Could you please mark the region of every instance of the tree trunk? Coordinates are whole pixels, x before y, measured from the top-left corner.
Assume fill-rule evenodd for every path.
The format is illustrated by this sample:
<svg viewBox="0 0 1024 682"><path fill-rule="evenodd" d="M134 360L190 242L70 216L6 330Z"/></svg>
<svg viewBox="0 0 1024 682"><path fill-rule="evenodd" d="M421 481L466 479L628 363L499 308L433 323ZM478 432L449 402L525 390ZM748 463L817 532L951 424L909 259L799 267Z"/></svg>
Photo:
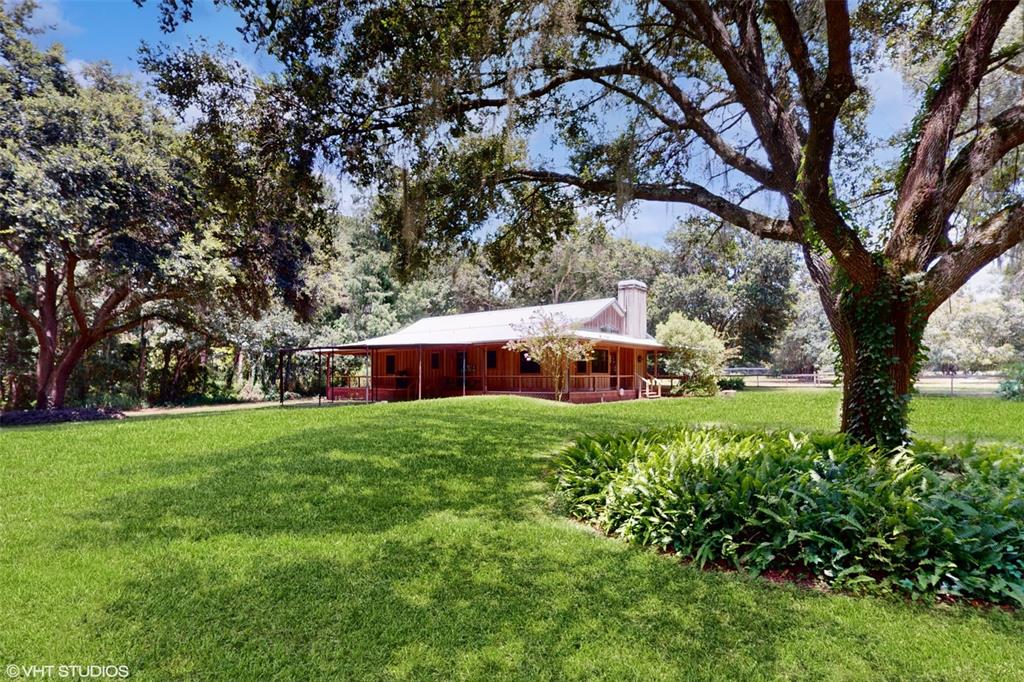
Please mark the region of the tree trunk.
<svg viewBox="0 0 1024 682"><path fill-rule="evenodd" d="M871 294L855 294L842 304L839 325L832 324L839 341L843 387L841 428L853 441L890 448L909 442L908 405L918 367L921 334L925 320L915 315L916 299L885 293Z"/></svg>
<svg viewBox="0 0 1024 682"><path fill-rule="evenodd" d="M68 380L75 365L71 365L65 366L63 362L62 365L56 370L50 391L50 404L53 409L61 409L64 405Z"/></svg>
<svg viewBox="0 0 1024 682"><path fill-rule="evenodd" d="M145 400L145 382L147 370L147 364L148 356L146 338L146 324L142 323L139 328L139 361L137 371L137 395L140 402Z"/></svg>
<svg viewBox="0 0 1024 682"><path fill-rule="evenodd" d="M54 363L54 354L52 350L44 346L40 346L37 356L36 375L36 388L35 399L36 409L43 410L49 408L49 396Z"/></svg>
<svg viewBox="0 0 1024 682"><path fill-rule="evenodd" d="M64 354L59 363L52 372L52 379L49 392L49 401L52 408L61 409L64 405L68 380L88 349L98 341L94 337L80 336L72 344Z"/></svg>
<svg viewBox="0 0 1024 682"><path fill-rule="evenodd" d="M925 308L929 295L901 275L890 273L880 268L872 286L858 285L839 277L824 259L806 246L803 252L805 262L835 336L840 356L838 370L842 375L841 429L851 440L890 449L909 441L908 403L919 366L920 341L927 319Z"/></svg>

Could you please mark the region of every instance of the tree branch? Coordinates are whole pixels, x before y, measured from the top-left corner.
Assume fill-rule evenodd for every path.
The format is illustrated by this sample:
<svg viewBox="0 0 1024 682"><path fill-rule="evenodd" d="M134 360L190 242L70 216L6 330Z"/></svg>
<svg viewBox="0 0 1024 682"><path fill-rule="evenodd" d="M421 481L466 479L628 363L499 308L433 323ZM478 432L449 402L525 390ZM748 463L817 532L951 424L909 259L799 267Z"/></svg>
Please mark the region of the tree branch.
<svg viewBox="0 0 1024 682"><path fill-rule="evenodd" d="M801 243L803 236L789 221L770 217L742 207L692 182L677 186L642 184L631 185L627 188L630 199L635 199L689 204L703 209L727 221L760 237L782 241ZM516 169L500 179L504 182L521 181L575 186L585 191L604 195L615 194L622 190L621 182L615 180L595 179L585 179L575 175L542 170Z"/></svg>
<svg viewBox="0 0 1024 682"><path fill-rule="evenodd" d="M927 303L926 313L930 314L944 301L962 286L985 265L999 257L1018 244L1024 242L1024 200L1004 208L973 228L968 230L962 239L945 253L925 275L924 286Z"/></svg>
<svg viewBox="0 0 1024 682"><path fill-rule="evenodd" d="M635 63L617 63L588 68L571 69L537 87L525 92L509 96L482 98L461 101L447 108L446 114L455 115L483 109L504 107L516 101L534 100L545 96L566 85L583 81L592 82L626 97L639 105L674 130L690 130L703 140L711 150L726 164L738 170L757 182L773 188L780 188L779 182L771 169L735 149L708 123L700 109L669 75L647 60L637 58ZM684 116L684 122L663 114L657 105L630 90L605 79L618 76L631 76L658 88L668 96Z"/></svg>
<svg viewBox="0 0 1024 682"><path fill-rule="evenodd" d="M161 313L149 313L125 322L113 327L109 327L104 330L103 338L114 336L128 331L147 321L156 319L169 320L177 323L180 321L175 318L170 318L166 315Z"/></svg>
<svg viewBox="0 0 1024 682"><path fill-rule="evenodd" d="M78 297L75 275L78 259L78 257L68 252L66 262L66 293L72 313L81 334L87 334L89 330L88 322Z"/></svg>
<svg viewBox="0 0 1024 682"><path fill-rule="evenodd" d="M19 316L31 326L41 343L45 335L41 322L18 300L15 290L8 286L4 286L2 290L3 297Z"/></svg>
<svg viewBox="0 0 1024 682"><path fill-rule="evenodd" d="M793 206L798 214L806 214L815 230L840 264L854 280L871 286L877 275L873 260L856 233L837 210L831 188L831 164L835 142L835 128L841 108L856 89L850 58L851 35L848 11L845 0L835 0L825 3L827 29L828 63L825 78L808 77L806 89L810 94L805 103L809 116L809 130L802 161L803 167L798 181L804 204ZM800 30L788 2L785 8L779 8L777 4L772 10L778 14L787 34ZM789 49L800 57L801 49L807 51L801 34L798 38L790 35L789 42L794 43ZM800 68L810 68L809 62Z"/></svg>
<svg viewBox="0 0 1024 682"><path fill-rule="evenodd" d="M766 7L788 56L792 67L797 76L800 89L805 102L813 101L818 82L818 76L810 59L808 47L798 20L789 1L785 0L767 0Z"/></svg>
<svg viewBox="0 0 1024 682"><path fill-rule="evenodd" d="M605 38L615 42L628 51L631 59L626 72L658 87L666 94L683 114L688 129L698 135L723 162L742 172L755 181L774 189L782 189L781 183L772 170L735 149L706 121L705 114L667 72L640 55L640 50L629 42L604 19L593 17L581 17L582 23L591 22L610 34ZM650 110L659 110L653 103L646 103ZM584 32L594 31L583 25Z"/></svg>
<svg viewBox="0 0 1024 682"><path fill-rule="evenodd" d="M799 165L801 142L796 123L789 110L780 103L768 75L755 18L747 15L747 25L740 21L741 46L734 46L728 29L710 5L704 2L684 2L680 0L660 0L661 4L670 12L679 24L691 27L700 37L702 43L714 54L734 89L736 97L746 111L762 145L767 154L783 188L794 186ZM741 9L751 15L757 13L753 7Z"/></svg>
<svg viewBox="0 0 1024 682"><path fill-rule="evenodd" d="M944 231L947 216L941 215L944 204L941 182L950 145L964 109L970 97L977 89L986 71L994 44L1008 17L1018 4L1016 0L981 0L968 28L954 54L943 79L926 105L918 139L909 159L897 200L892 237L884 249L887 257L905 269L924 269Z"/></svg>
<svg viewBox="0 0 1024 682"><path fill-rule="evenodd" d="M94 317L93 328L102 328L112 316L115 308L132 292L129 286L121 286L110 293L106 299L101 305Z"/></svg>
<svg viewBox="0 0 1024 682"><path fill-rule="evenodd" d="M946 169L942 184L944 188L943 205L943 218L948 219L969 187L987 174L1008 152L1024 143L1024 98L1020 98L1017 103L1001 112L979 128L973 140L963 147Z"/></svg>

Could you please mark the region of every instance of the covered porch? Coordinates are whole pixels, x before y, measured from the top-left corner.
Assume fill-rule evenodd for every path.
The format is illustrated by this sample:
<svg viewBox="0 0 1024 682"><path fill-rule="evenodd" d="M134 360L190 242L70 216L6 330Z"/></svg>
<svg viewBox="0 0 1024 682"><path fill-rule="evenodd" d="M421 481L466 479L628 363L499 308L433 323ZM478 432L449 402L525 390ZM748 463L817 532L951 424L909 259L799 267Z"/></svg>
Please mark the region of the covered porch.
<svg viewBox="0 0 1024 682"><path fill-rule="evenodd" d="M506 349L503 343L455 344L378 347L338 346L303 349L285 349L279 369L282 402L291 353L301 351L316 352L321 373L322 398L331 401L375 402L490 394L515 394L554 399L554 378L542 374L539 366L527 359L523 353ZM597 344L592 360L574 363L569 375L567 400L576 403L603 402L641 398L652 384L652 371L657 372L657 359L647 348L610 344Z"/></svg>

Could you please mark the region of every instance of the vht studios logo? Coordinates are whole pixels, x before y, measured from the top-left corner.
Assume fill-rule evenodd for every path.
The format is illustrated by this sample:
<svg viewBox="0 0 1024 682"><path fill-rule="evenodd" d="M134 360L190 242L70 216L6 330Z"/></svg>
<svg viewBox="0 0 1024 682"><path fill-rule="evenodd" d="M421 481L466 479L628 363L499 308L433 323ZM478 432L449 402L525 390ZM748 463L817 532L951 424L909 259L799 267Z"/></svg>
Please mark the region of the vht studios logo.
<svg viewBox="0 0 1024 682"><path fill-rule="evenodd" d="M75 664L53 665L22 665L10 664L6 666L7 678L17 679L63 678L68 679L95 679L128 678L130 672L127 665L79 665Z"/></svg>

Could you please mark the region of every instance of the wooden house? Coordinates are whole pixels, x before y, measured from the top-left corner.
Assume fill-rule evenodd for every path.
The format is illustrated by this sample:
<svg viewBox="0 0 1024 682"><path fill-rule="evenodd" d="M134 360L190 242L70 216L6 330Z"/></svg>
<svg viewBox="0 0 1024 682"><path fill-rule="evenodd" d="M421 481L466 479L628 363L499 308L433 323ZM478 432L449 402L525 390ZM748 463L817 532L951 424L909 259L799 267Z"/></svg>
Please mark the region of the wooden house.
<svg viewBox="0 0 1024 682"><path fill-rule="evenodd" d="M592 360L575 363L569 377L568 399L573 402L602 402L652 396L655 384L651 381L663 346L647 333L647 285L637 280L619 281L617 297L540 306L424 318L394 333L342 346L313 349L322 355L325 374L325 397L330 400L391 401L465 395L498 394L522 394L553 399L553 380L523 353L505 349L506 342L518 338L525 323L539 311L568 320L570 333L593 342L595 350Z"/></svg>

